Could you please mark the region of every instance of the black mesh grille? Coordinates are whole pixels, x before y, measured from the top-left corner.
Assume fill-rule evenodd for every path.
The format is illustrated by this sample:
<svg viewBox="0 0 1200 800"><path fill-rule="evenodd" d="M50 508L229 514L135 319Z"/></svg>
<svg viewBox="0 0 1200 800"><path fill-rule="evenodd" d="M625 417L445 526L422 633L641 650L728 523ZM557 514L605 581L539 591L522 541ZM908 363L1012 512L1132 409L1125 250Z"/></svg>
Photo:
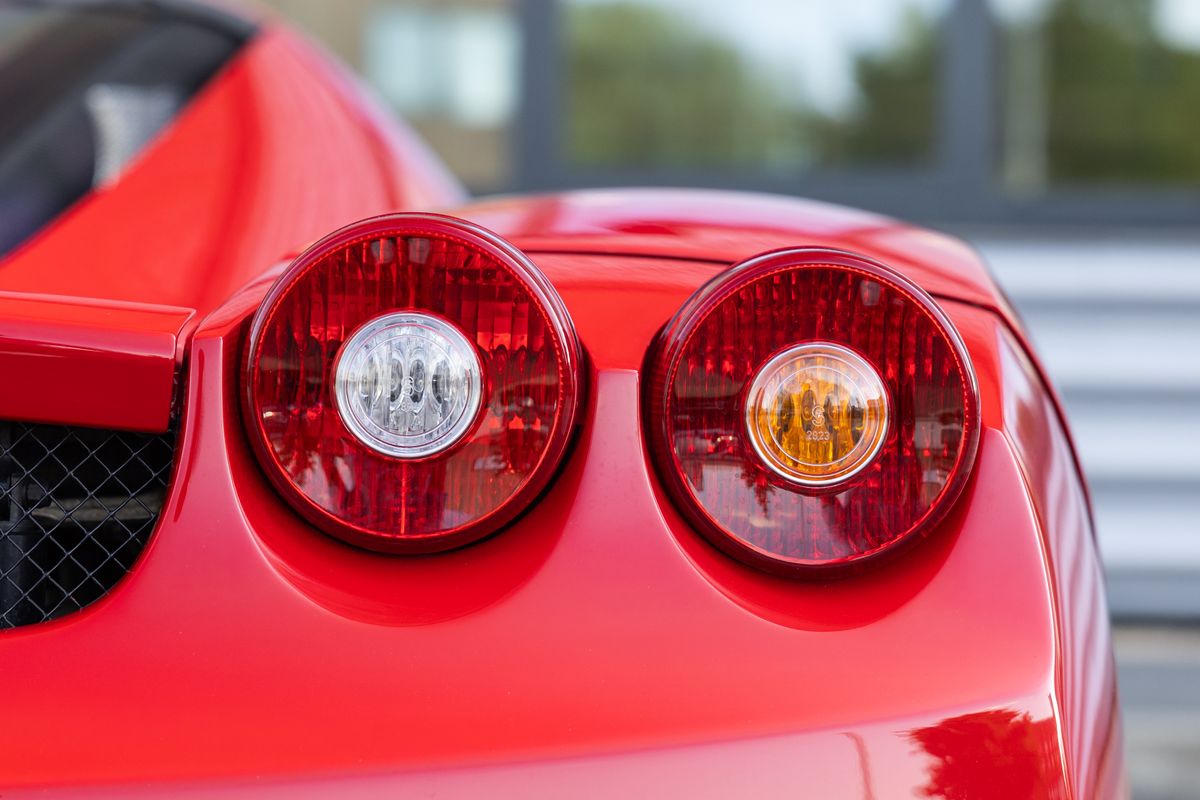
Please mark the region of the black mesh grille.
<svg viewBox="0 0 1200 800"><path fill-rule="evenodd" d="M0 629L49 620L79 609L103 596L129 569L145 545L161 510L172 462L175 437L172 433L158 435L0 421Z"/></svg>

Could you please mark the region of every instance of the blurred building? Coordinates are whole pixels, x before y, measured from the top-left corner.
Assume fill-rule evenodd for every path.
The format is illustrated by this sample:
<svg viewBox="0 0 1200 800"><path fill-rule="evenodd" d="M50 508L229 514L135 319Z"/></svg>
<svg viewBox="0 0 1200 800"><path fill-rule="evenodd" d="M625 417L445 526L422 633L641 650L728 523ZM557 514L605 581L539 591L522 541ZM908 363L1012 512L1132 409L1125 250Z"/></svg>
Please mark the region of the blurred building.
<svg viewBox="0 0 1200 800"><path fill-rule="evenodd" d="M965 234L978 244L1028 321L1067 404L1093 489L1114 606L1119 614L1200 617L1200 193L1200 0L630 0L269 0L359 70L393 108L420 131L474 191L489 192L595 185L658 184L746 189L810 196L881 211Z"/></svg>

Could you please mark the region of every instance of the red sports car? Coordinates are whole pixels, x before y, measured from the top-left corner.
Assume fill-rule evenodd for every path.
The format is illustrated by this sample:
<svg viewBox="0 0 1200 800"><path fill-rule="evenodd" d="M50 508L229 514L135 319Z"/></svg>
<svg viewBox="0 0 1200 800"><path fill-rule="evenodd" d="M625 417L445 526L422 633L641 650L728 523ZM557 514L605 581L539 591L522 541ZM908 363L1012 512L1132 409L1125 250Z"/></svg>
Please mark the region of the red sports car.
<svg viewBox="0 0 1200 800"><path fill-rule="evenodd" d="M277 21L176 1L15 4L0 6L0 627L0 788L5 796L188 796L227 792L268 796L546 797L1109 798L1127 794L1106 608L1086 490L1058 403L1017 320L977 256L955 239L866 213L788 198L705 192L598 191L465 202L458 185L409 132L379 111L343 69Z"/></svg>

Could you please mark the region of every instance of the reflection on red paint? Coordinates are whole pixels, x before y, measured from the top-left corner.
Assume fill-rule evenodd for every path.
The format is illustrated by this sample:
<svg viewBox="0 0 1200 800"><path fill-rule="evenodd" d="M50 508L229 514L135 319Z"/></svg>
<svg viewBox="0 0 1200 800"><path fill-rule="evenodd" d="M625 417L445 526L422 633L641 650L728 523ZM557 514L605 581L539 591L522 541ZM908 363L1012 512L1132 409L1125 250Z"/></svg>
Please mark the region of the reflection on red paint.
<svg viewBox="0 0 1200 800"><path fill-rule="evenodd" d="M1068 796L1063 782L1055 722L1052 717L1034 721L1029 713L1000 709L948 718L935 725L909 731L909 738L923 749L933 760L929 768L929 781L921 790L922 796L949 800L991 798L1026 798L1030 800L1057 800Z"/></svg>

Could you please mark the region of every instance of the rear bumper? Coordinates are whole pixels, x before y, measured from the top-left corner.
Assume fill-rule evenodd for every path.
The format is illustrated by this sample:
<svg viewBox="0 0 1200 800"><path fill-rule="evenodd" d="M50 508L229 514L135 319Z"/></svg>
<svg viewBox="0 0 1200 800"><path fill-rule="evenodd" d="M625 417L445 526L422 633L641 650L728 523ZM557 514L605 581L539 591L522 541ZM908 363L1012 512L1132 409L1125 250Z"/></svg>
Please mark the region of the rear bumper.
<svg viewBox="0 0 1200 800"><path fill-rule="evenodd" d="M848 730L774 736L730 742L589 757L401 773L378 772L302 779L250 779L90 788L70 794L83 800L105 798L251 796L262 798L317 798L435 797L453 800L484 797L538 799L642 797L727 800L736 797L892 798L896 797L1067 798L1062 775L1058 771L1056 728L1048 718L1038 722L1002 709L945 720L900 720Z"/></svg>
<svg viewBox="0 0 1200 800"><path fill-rule="evenodd" d="M658 487L642 443L637 372L602 368L593 377L588 419L564 470L543 499L510 529L478 545L437 557L389 558L355 550L314 532L271 490L246 446L236 406L237 320L208 322L192 344L188 398L176 477L154 539L138 567L109 597L77 615L0 636L0 654L10 690L0 741L0 786L126 796L255 789L265 794L494 796L879 797L1105 797L1121 794L1120 736L1099 574L1077 473L1049 403L998 321L984 311L948 304L982 377L984 429L976 471L955 511L925 543L867 575L819 585L766 576L716 553L680 520Z"/></svg>

